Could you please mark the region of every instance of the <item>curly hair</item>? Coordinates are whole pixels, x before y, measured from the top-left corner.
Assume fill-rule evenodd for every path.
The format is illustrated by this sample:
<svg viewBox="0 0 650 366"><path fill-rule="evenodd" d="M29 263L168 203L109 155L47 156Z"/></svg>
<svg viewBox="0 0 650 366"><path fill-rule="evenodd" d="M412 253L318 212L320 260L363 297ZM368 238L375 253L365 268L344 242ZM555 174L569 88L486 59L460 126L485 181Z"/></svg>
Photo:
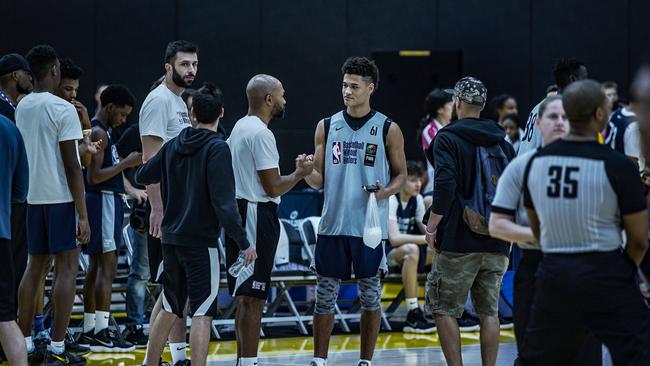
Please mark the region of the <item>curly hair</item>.
<svg viewBox="0 0 650 366"><path fill-rule="evenodd" d="M576 59L560 59L556 64L554 68L553 72L557 86L562 90L568 86L572 82L571 77L577 77L579 71L581 67L586 67L584 63Z"/></svg>
<svg viewBox="0 0 650 366"><path fill-rule="evenodd" d="M375 86L375 89L378 89L379 79L379 70L374 61L371 60L365 57L349 57L344 63L342 67L342 74L358 75L367 80L370 79L368 83L372 82Z"/></svg>
<svg viewBox="0 0 650 366"><path fill-rule="evenodd" d="M79 80L83 74L83 70L77 65L69 58L60 59L61 79Z"/></svg>

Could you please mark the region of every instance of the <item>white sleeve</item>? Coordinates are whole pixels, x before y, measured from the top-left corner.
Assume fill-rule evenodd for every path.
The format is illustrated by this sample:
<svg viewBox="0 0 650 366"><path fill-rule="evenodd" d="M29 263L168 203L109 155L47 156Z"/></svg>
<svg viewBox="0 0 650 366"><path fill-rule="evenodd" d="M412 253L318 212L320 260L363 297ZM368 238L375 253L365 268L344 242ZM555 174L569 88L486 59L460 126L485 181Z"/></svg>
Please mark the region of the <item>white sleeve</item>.
<svg viewBox="0 0 650 366"><path fill-rule="evenodd" d="M269 129L264 129L255 136L251 149L255 163L255 168L257 171L270 169L279 167L279 155L273 133Z"/></svg>
<svg viewBox="0 0 650 366"><path fill-rule="evenodd" d="M397 222L397 213L398 203L397 198L393 195L392 194L389 198L389 208L388 217L389 221L393 221Z"/></svg>
<svg viewBox="0 0 650 366"><path fill-rule="evenodd" d="M528 156L521 156L512 161L506 168L499 178L496 190L496 193L492 203L492 211L507 214L514 214L518 207L522 194L524 170L529 160Z"/></svg>
<svg viewBox="0 0 650 366"><path fill-rule="evenodd" d="M83 138L80 119L79 118L76 110L72 104L63 106L61 110L60 115L57 122L59 123L58 130L58 142L73 140L79 140Z"/></svg>
<svg viewBox="0 0 650 366"><path fill-rule="evenodd" d="M417 222L422 222L423 219L425 214L425 206L422 194L418 194L416 198L416 214L415 212L416 217L415 217Z"/></svg>
<svg viewBox="0 0 650 366"><path fill-rule="evenodd" d="M624 136L624 143L625 155L631 157L638 159L641 157L641 145L640 140L639 127L637 122L632 122L625 131Z"/></svg>
<svg viewBox="0 0 650 366"><path fill-rule="evenodd" d="M140 136L156 136L166 141L167 129L167 122L164 117L167 107L162 99L157 97L153 97L150 99L145 101L141 109L139 117L139 122Z"/></svg>

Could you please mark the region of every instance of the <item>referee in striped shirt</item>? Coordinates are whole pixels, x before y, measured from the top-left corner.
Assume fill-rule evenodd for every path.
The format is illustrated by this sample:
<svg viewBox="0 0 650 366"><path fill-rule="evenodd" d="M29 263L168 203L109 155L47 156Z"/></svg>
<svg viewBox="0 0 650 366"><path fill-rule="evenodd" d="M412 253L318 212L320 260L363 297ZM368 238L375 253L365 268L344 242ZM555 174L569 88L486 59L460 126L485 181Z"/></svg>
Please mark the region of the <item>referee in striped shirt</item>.
<svg viewBox="0 0 650 366"><path fill-rule="evenodd" d="M607 123L609 112L606 98L598 83L592 80L574 82L563 93L563 105L571 127L570 135L540 150L527 164L524 180L524 202L534 235L539 241L544 255L537 274L537 286L531 318L525 334L520 365L564 365L573 361L587 329L609 348L615 365L648 365L650 361L650 310L645 305L634 277L648 246L647 235L648 219L642 187L635 164L625 156L597 143L597 136ZM621 228L624 229L627 244L624 251Z"/></svg>

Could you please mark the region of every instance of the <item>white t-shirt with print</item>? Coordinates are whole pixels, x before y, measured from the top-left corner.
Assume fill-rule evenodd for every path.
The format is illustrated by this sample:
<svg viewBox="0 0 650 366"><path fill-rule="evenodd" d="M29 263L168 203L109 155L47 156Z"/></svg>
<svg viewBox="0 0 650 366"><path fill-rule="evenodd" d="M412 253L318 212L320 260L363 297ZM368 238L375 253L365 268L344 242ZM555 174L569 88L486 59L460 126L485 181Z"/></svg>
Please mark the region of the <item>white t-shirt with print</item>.
<svg viewBox="0 0 650 366"><path fill-rule="evenodd" d="M78 159L77 141L83 138L81 124L76 110L72 104L48 92L34 92L24 97L18 105L15 112L16 124L22 135L25 145L29 168L29 187L27 199L28 204L54 204L72 202L73 198L69 190L59 145L60 142L74 140Z"/></svg>
<svg viewBox="0 0 650 366"><path fill-rule="evenodd" d="M155 136L161 138L164 144L174 138L185 128L191 126L187 106L181 97L175 94L163 83L150 92L143 103L139 116L139 122L140 136Z"/></svg>
<svg viewBox="0 0 650 366"><path fill-rule="evenodd" d="M232 155L232 162L236 188L236 198L254 202L271 202L280 203L280 197L270 197L264 190L257 171L275 168L279 170L279 156L274 135L263 121L255 116L246 116L237 121L227 141Z"/></svg>

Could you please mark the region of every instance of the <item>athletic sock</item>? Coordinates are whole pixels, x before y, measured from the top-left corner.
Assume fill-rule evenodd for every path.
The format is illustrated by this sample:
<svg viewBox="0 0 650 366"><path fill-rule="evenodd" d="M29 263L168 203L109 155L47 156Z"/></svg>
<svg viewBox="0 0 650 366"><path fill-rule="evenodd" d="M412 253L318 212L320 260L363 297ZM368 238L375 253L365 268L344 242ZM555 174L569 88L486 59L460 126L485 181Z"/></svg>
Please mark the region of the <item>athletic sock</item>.
<svg viewBox="0 0 650 366"><path fill-rule="evenodd" d="M33 327L33 334L37 334L45 330L44 325L44 318L42 314L38 314L34 316Z"/></svg>
<svg viewBox="0 0 650 366"><path fill-rule="evenodd" d="M55 354L62 354L65 350L65 343L63 340L58 342L54 341L51 341L50 343L50 347L51 351Z"/></svg>
<svg viewBox="0 0 650 366"><path fill-rule="evenodd" d="M149 346L149 344L147 341L147 345L145 349L145 353L144 358L142 362L142 365L145 366L147 363L147 350Z"/></svg>
<svg viewBox="0 0 650 366"><path fill-rule="evenodd" d="M94 334L97 334L108 327L110 312L101 311L97 310L95 314L95 320L96 322L94 328Z"/></svg>
<svg viewBox="0 0 650 366"><path fill-rule="evenodd" d="M25 342L28 354L34 351L35 347L34 345L32 336L28 336L30 337L24 337Z"/></svg>
<svg viewBox="0 0 650 366"><path fill-rule="evenodd" d="M83 332L86 333L91 332L89 331L94 331L96 322L95 315L94 313L85 313L84 311L83 322Z"/></svg>
<svg viewBox="0 0 650 366"><path fill-rule="evenodd" d="M315 366L327 366L327 359L322 358L314 357L312 361L317 365Z"/></svg>
<svg viewBox="0 0 650 366"><path fill-rule="evenodd" d="M257 365L257 357L242 357L241 359L240 366L253 366Z"/></svg>
<svg viewBox="0 0 650 366"><path fill-rule="evenodd" d="M358 363L358 365L365 362L366 364L367 362L367 366L371 366L371 362L370 360L366 360L360 359Z"/></svg>
<svg viewBox="0 0 650 366"><path fill-rule="evenodd" d="M186 348L187 346L185 342L181 342L177 343L169 343L169 347L171 352L173 363L174 364L175 364L179 361L186 360Z"/></svg>
<svg viewBox="0 0 650 366"><path fill-rule="evenodd" d="M408 298L404 301L406 301L407 308L409 311L415 309L416 309L419 307L417 298Z"/></svg>

